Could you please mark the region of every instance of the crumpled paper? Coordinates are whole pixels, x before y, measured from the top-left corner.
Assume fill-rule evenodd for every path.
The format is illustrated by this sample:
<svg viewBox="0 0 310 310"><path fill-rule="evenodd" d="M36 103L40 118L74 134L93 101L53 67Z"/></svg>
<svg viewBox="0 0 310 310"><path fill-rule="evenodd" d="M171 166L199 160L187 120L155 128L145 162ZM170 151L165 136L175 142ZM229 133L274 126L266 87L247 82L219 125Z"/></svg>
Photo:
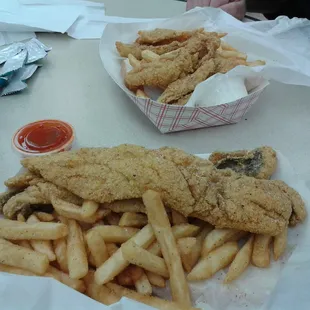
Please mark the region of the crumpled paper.
<svg viewBox="0 0 310 310"><path fill-rule="evenodd" d="M25 43L14 43L0 50L0 64L3 64L0 70L0 95L2 96L9 95L23 90L28 87L25 81L31 77L34 73L41 65L35 63L38 61L46 57L51 48L46 46L37 39L34 38L29 41Z"/></svg>
<svg viewBox="0 0 310 310"><path fill-rule="evenodd" d="M310 297L308 290L310 286L310 247L308 243L310 236L310 229L308 219L306 222L294 228L289 228L289 235L288 248L283 259L277 262L273 262L270 268L262 269L251 266L240 278L230 285L225 286L220 282L224 277L225 271L218 272L212 279L198 283L190 283L196 306L204 310L250 310L292 310L296 304L296 300L298 296L298 310L309 310ZM147 310L153 308L137 302L124 298L116 304L107 307L69 288L53 279L12 275L0 272L0 297L2 309L9 310L21 309L26 310L66 310L71 307L77 310L87 309L98 310L104 309L117 310ZM278 168L273 178L282 180L299 191L306 203L309 213L310 191L303 182L299 182L288 160L278 151ZM169 289L154 289L156 294L163 297L170 298ZM200 154L201 158L208 158L209 154Z"/></svg>

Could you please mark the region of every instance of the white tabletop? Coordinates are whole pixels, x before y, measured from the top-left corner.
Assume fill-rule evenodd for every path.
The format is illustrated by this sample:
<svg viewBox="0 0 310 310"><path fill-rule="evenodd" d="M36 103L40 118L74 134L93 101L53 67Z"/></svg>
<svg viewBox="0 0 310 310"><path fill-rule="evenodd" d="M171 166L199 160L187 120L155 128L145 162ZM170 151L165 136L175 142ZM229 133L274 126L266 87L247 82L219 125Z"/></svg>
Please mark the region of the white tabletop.
<svg viewBox="0 0 310 310"><path fill-rule="evenodd" d="M111 146L123 143L137 144L152 148L168 145L181 148L188 152L197 153L206 153L215 150L230 150L256 147L262 145L269 145L279 150L288 157L302 179L307 179L310 172L308 161L310 150L309 136L310 128L309 105L310 89L303 87L289 86L272 83L241 122L235 125L189 131L164 135L160 133L109 77L102 66L98 51L99 40L75 40L61 34L38 34L39 39L53 48L43 65L29 82L29 88L22 93L0 98L0 190L5 179L15 174L19 168L19 158L12 151L10 143L13 132L22 125L39 119L54 118L69 121L75 128L79 146ZM105 0L107 15L134 17L168 17L182 13L185 9L185 2L167 0Z"/></svg>

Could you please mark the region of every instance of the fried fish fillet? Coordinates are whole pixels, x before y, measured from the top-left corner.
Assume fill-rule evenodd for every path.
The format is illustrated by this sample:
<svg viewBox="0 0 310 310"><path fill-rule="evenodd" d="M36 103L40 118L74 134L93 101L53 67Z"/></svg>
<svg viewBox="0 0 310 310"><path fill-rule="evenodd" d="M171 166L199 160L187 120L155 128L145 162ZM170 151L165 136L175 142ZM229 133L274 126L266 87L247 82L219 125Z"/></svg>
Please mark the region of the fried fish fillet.
<svg viewBox="0 0 310 310"><path fill-rule="evenodd" d="M0 213L2 213L3 209L3 207L11 197L15 196L15 195L20 192L19 191L18 189L10 189L3 193L0 193Z"/></svg>
<svg viewBox="0 0 310 310"><path fill-rule="evenodd" d="M209 158L210 161L215 165L217 169L231 169L236 172L242 174L260 179L270 179L276 170L277 166L277 159L276 152L271 147L263 146L250 151L245 150L241 150L232 152L213 152Z"/></svg>
<svg viewBox="0 0 310 310"><path fill-rule="evenodd" d="M187 104L190 98L193 93L193 92L190 93L182 97L175 101L171 102L171 105L178 105L183 106Z"/></svg>
<svg viewBox="0 0 310 310"><path fill-rule="evenodd" d="M81 204L82 202L81 198L73 194L67 190L59 187L49 182L43 180L35 185L32 185L26 188L25 190L14 195L3 205L3 214L8 218L14 218L20 212L26 213L30 214L32 208L37 205L44 205L51 204L51 197L54 196L69 202L77 204Z"/></svg>
<svg viewBox="0 0 310 310"><path fill-rule="evenodd" d="M183 49L176 58L172 60L160 60L162 59L155 60L149 63L141 63L141 66L132 70L126 74L125 79L125 84L129 89L134 90L142 86L153 86L165 89L168 85L176 80L185 74L192 73L195 69L198 59L198 55L192 55Z"/></svg>
<svg viewBox="0 0 310 310"><path fill-rule="evenodd" d="M127 145L106 149L93 148L33 158L22 159L22 165L35 174L39 174L45 179L85 199L103 203L126 199L140 198L146 190L150 189L160 192L165 204L186 216L198 217L218 227L234 228L261 234L277 235L287 226L292 212L293 205L297 203L299 209L304 209L304 205L298 193L281 182L257 179L241 175L231 171L216 169L211 162L188 154L180 150L169 148L164 148L157 150L148 150L142 147Z"/></svg>
<svg viewBox="0 0 310 310"><path fill-rule="evenodd" d="M135 41L140 44L154 44L169 40L182 42L188 39L194 34L198 32L204 32L203 28L192 30L194 31L180 31L168 29L158 28L151 30L142 30L138 31L139 38Z"/></svg>
<svg viewBox="0 0 310 310"><path fill-rule="evenodd" d="M246 61L242 59L234 58L229 58L215 57L214 59L216 66L216 72L219 73L225 74L239 65L246 65Z"/></svg>
<svg viewBox="0 0 310 310"><path fill-rule="evenodd" d="M117 41L115 44L117 50L121 57L128 57L129 54L133 54L132 55L139 60L143 59L141 54L143 50L149 50L159 55L161 55L178 49L184 46L184 43L177 41L169 42L171 43L156 46L150 45L141 45L136 43L132 44L128 44Z"/></svg>
<svg viewBox="0 0 310 310"><path fill-rule="evenodd" d="M129 53L139 60L143 59L141 54L143 50L149 50L159 55L161 55L180 49L185 49L191 54L199 53L199 58L203 57L209 53L211 58L211 50L213 54L220 45L220 40L216 33L210 32L201 32L197 31L187 40L183 42L175 41L169 42L165 44L159 45L148 45L135 43L133 44L126 44L118 41L115 43L118 53L123 57L128 57Z"/></svg>
<svg viewBox="0 0 310 310"><path fill-rule="evenodd" d="M192 93L197 85L205 80L215 72L215 64L213 58L204 63L193 73L184 77L173 82L169 85L158 99L157 102L167 103L171 103L178 100L187 94Z"/></svg>
<svg viewBox="0 0 310 310"><path fill-rule="evenodd" d="M28 171L25 172L17 175L5 181L5 185L9 188L20 188L20 189L28 187L29 185L33 185L38 182L42 181L42 179L36 175Z"/></svg>

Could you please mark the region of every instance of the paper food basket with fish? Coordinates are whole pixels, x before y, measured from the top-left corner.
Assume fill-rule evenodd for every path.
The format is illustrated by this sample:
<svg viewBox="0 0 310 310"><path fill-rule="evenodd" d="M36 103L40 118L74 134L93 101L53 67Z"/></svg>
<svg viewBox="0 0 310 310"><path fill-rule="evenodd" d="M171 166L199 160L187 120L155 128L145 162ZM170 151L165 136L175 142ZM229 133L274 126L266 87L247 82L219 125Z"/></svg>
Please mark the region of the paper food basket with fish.
<svg viewBox="0 0 310 310"><path fill-rule="evenodd" d="M266 146L251 151L223 152L193 156L177 149L166 147L156 150L150 150L134 145L121 145L113 148L89 148L39 157L31 157L21 160L25 170L4 182L10 191L0 196L0 206L7 219L0 222L0 271L0 298L2 308L8 310L14 309L32 310L47 307L52 310L75 309L174 309L190 309L191 299L196 308L208 310L232 310L236 309L267 310L290 310L295 296L307 296L299 300L298 310L308 309L307 278L303 275L308 269L310 258L308 240L310 233L307 216L309 209L310 193L304 183L298 179L288 161L282 154ZM232 251L228 263L236 262L238 255L253 240L252 266L247 265L242 275L228 284L223 283L233 269L220 262ZM193 264L186 281L182 265L187 269L180 240L192 242L194 238L204 240L203 244L198 246L200 259ZM147 288L136 285L143 277L133 280L133 274L127 274L136 287L137 292L124 288L131 283L124 284L130 263L145 272L146 279L153 284L153 297L140 293ZM268 265L257 267L260 263L254 259L259 242L257 236L268 237ZM150 269L165 275L169 269L170 284L156 286ZM125 213L139 214L142 220L138 229L125 223ZM205 274L206 270L198 268L219 251L223 251L212 264L212 277ZM288 234L280 256L276 258L276 238L287 230ZM168 302L172 295L175 301L184 298L185 304ZM108 256L103 259L101 253L105 245ZM176 240L170 247L164 247L168 240ZM191 234L184 235L184 227L190 228ZM270 235L276 236L269 250ZM90 241L97 231L97 240L94 244ZM208 250L207 257L199 252ZM172 209L165 209L162 201ZM52 210L47 213L46 208L52 206ZM116 231L114 235L108 233L109 230ZM162 250L163 258L158 256ZM173 248L177 251L172 256ZM185 286L179 285L184 280ZM167 223L162 220L163 214ZM170 220L167 212L171 212Z"/></svg>
<svg viewBox="0 0 310 310"><path fill-rule="evenodd" d="M268 85L269 80L298 85L310 86L310 63L307 50L310 46L307 34L310 28L310 22L306 20L292 19L281 17L275 21L269 21L250 23L242 23L219 9L207 8L196 8L180 16L164 20L160 19L153 22L121 24L110 24L106 26L100 44L100 53L103 64L108 74L160 131L165 133L238 123ZM193 53L198 50L190 46L190 41L203 34L199 34L199 30L203 29L208 32L217 32L221 38L220 45L211 56L211 52L215 47L207 38L205 43L201 42L199 58L198 68L194 65L189 72L176 72L179 65L185 63L184 59L194 58ZM124 82L124 67L127 74L132 68L120 55L127 57L131 52L134 60L140 61L141 51L149 50L159 54L162 65L156 74L153 68L147 68L150 64L142 64L140 69L133 68L136 72L129 73ZM159 33L158 38L147 31L161 28L179 31L179 38L177 33ZM158 90L154 91L154 87L145 87L144 92L147 96L136 96L136 87L154 85L166 90ZM178 55L177 59L171 60L163 64L164 59L187 49L190 55ZM215 69L208 71L208 63L203 60L214 57ZM241 52L235 59L225 58L233 54L237 51ZM161 81L157 81L156 75L160 75ZM119 54L116 48L116 41L118 46Z"/></svg>

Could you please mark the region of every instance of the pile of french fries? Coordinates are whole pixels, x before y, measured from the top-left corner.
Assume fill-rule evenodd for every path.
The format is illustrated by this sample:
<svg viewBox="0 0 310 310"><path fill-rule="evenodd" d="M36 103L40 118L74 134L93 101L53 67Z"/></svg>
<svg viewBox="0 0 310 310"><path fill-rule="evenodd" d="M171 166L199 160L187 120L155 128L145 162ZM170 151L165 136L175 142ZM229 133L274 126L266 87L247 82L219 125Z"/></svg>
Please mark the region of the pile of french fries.
<svg viewBox="0 0 310 310"><path fill-rule="evenodd" d="M273 237L252 234L234 229L216 229L206 222L199 220L186 218L176 211L165 209L159 193L149 190L142 196L143 200L129 200L100 205L91 201L85 201L82 206L77 206L58 199L52 199L54 213L35 212L26 219L21 213L17 217L17 221L4 219L0 220L0 271L19 275L51 277L76 290L106 305L114 304L124 296L159 309L193 309L188 282L205 280L210 278L225 267L229 266L224 282L229 283L238 278L248 267L251 263L255 266L265 268L269 266L271 257L270 248ZM274 259L279 259L285 251L287 239L287 230L274 238L273 247ZM164 288L168 279L170 283L172 302L152 296L152 287ZM246 242L240 248L238 243L241 239Z"/></svg>

